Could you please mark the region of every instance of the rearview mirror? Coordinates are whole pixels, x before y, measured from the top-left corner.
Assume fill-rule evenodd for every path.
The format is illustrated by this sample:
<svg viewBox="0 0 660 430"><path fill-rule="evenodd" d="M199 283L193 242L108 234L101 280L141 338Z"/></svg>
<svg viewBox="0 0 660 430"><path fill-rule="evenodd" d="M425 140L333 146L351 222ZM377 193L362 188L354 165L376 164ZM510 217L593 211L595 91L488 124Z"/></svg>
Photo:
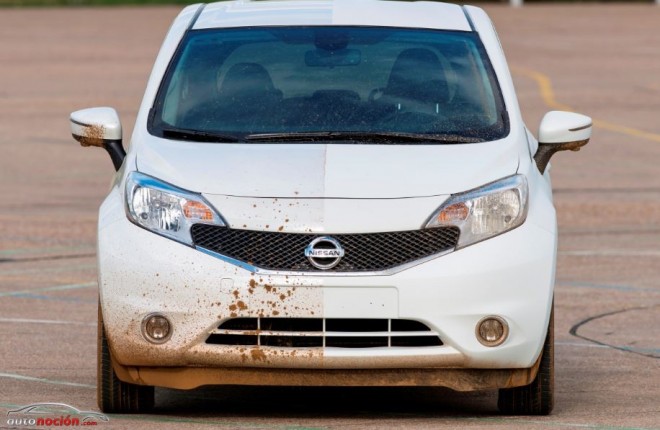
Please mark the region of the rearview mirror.
<svg viewBox="0 0 660 430"><path fill-rule="evenodd" d="M305 64L310 67L326 67L355 66L361 64L361 51L354 49L343 49L335 51L328 51L320 49L307 51L305 55Z"/></svg>
<svg viewBox="0 0 660 430"><path fill-rule="evenodd" d="M85 109L71 113L70 118L70 123L72 135L83 147L93 146L104 148L110 156L116 171L120 169L126 154L122 144L122 127L117 113L113 108L105 107L98 107Z"/></svg>
<svg viewBox="0 0 660 430"><path fill-rule="evenodd" d="M570 112L552 111L546 114L541 122L539 130L539 146L534 158L540 173L544 172L551 158L556 152L568 150L577 151L589 142L592 132L592 119L584 115Z"/></svg>

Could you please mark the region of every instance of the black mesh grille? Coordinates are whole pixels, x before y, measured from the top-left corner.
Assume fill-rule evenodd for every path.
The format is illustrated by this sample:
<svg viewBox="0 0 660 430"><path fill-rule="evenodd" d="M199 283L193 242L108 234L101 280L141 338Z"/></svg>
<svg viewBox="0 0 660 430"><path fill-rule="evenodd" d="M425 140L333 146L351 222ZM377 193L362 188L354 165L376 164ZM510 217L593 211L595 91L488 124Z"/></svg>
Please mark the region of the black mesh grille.
<svg viewBox="0 0 660 430"><path fill-rule="evenodd" d="M294 348L320 348L324 347L347 348L404 347L427 347L442 346L443 344L437 333L421 322L411 320L383 319L333 319L311 318L235 318L223 322L206 340L206 344Z"/></svg>
<svg viewBox="0 0 660 430"><path fill-rule="evenodd" d="M362 234L334 234L330 236L339 241L345 252L339 264L328 271L346 272L381 271L398 266L454 248L458 240L459 230L454 227L435 228L409 231ZM318 271L304 255L304 251L311 241L322 235L239 230L224 227L200 224L192 226L192 237L195 245L264 269L284 271Z"/></svg>

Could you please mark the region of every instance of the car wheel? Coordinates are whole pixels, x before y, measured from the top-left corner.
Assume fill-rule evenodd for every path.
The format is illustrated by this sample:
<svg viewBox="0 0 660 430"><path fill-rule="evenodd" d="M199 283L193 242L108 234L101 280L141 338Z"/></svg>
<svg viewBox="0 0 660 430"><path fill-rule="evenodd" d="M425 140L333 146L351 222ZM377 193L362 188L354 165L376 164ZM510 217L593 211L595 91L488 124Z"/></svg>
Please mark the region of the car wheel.
<svg viewBox="0 0 660 430"><path fill-rule="evenodd" d="M99 408L104 412L109 413L133 413L146 412L152 409L154 405L155 390L153 386L145 386L132 384L124 382L118 379L113 369L112 360L105 333L101 308L99 303L98 314L97 359L97 399Z"/></svg>
<svg viewBox="0 0 660 430"><path fill-rule="evenodd" d="M499 410L504 414L517 415L547 415L551 413L554 405L554 304L553 304L547 333L543 349L539 370L535 379L531 384L524 386L499 390L498 405Z"/></svg>

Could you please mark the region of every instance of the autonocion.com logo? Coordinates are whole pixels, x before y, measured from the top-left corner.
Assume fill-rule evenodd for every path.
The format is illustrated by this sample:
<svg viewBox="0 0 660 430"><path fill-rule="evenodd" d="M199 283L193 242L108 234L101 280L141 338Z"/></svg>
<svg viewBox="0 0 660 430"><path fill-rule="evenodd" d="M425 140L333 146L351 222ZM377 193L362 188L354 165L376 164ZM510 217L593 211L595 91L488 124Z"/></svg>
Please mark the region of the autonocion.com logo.
<svg viewBox="0 0 660 430"><path fill-rule="evenodd" d="M6 424L12 426L61 427L94 426L100 423L109 421L108 417L98 412L90 411L82 411L69 405L60 403L36 403L13 410L7 412Z"/></svg>

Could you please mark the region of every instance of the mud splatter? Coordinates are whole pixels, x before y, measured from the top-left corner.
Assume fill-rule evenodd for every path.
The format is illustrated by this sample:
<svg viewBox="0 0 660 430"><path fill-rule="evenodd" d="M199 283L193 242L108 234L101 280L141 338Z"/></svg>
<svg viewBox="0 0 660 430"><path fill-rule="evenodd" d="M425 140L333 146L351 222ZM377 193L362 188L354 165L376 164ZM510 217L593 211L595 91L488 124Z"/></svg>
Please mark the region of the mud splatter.
<svg viewBox="0 0 660 430"><path fill-rule="evenodd" d="M259 349L253 349L249 352L251 356L254 361L266 361L266 355L263 350Z"/></svg>
<svg viewBox="0 0 660 430"><path fill-rule="evenodd" d="M85 147L92 146L99 147L103 147L103 145L105 130L104 126L100 125L91 125L84 128L84 135L79 137L79 141L81 146Z"/></svg>

